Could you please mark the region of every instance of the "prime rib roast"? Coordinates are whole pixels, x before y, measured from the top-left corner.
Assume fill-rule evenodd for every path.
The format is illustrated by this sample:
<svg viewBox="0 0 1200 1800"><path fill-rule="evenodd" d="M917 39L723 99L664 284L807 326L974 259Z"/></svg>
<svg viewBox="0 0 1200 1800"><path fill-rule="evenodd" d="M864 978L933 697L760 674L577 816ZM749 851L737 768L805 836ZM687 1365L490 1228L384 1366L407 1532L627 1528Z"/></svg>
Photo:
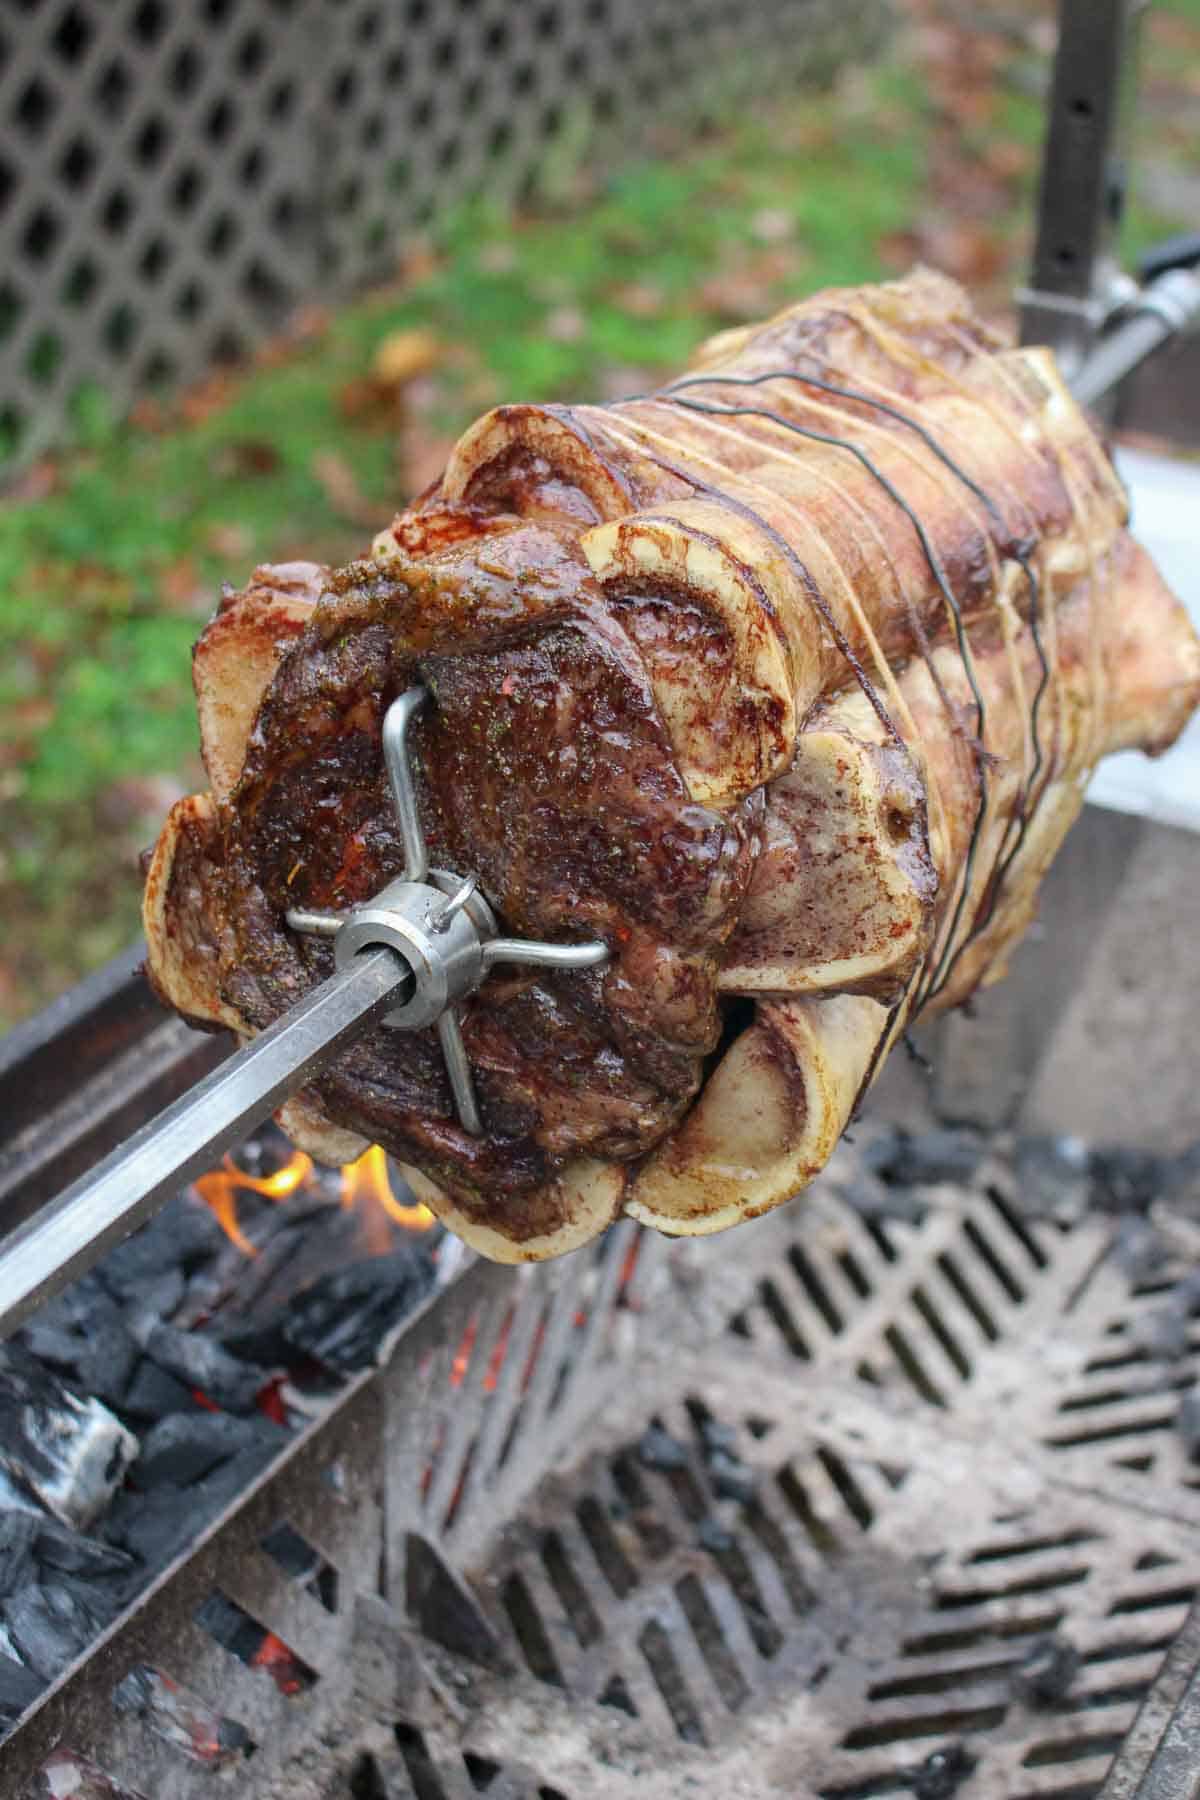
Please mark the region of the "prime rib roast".
<svg viewBox="0 0 1200 1800"><path fill-rule="evenodd" d="M581 1245L623 1210L669 1234L714 1232L781 1204L819 1172L890 1048L915 1018L957 1004L1002 973L1098 758L1118 748L1166 748L1200 699L1200 646L1181 607L1126 529L1127 495L1048 351L1010 348L978 321L957 285L921 269L898 283L820 293L760 326L719 335L671 388L612 406L501 406L467 430L441 478L347 567L264 566L241 593L227 593L195 649L194 673L209 790L173 807L150 865L144 905L151 975L162 998L193 1021L251 1037L333 970L330 943L288 929L288 907L343 909L376 894L404 865L379 744L382 713L414 681L431 694L413 728L422 818L435 866L476 873L507 934L610 946L608 967L566 974L500 971L464 1006L463 1029L486 1129L474 1137L457 1123L435 1033L377 1028L279 1115L294 1141L324 1161L345 1162L376 1140L401 1162L418 1194L474 1247L502 1261L547 1257Z"/></svg>

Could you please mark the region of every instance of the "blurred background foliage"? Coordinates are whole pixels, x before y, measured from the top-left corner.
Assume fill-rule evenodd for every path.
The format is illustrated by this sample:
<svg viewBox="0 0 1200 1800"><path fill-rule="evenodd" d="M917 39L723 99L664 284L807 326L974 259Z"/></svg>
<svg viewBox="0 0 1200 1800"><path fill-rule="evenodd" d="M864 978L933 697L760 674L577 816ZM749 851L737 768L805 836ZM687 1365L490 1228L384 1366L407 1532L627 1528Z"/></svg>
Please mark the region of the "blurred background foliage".
<svg viewBox="0 0 1200 1800"><path fill-rule="evenodd" d="M259 560L344 559L439 472L455 433L500 399L617 399L678 368L706 333L755 318L819 286L889 277L923 258L964 281L994 318L1007 315L1027 260L1055 10L1049 0L998 0L978 11L943 0L897 0L898 28L880 60L842 69L832 84L686 137L664 131L651 156L602 175L589 167L587 142L570 134L517 214L478 205L460 210L408 251L391 284L334 313L305 312L247 368L222 372L170 401L148 400L119 425L96 389L82 396L70 449L32 465L0 506L0 899L0 1024L10 1024L130 941L138 933L139 856L173 797L201 783L188 655L224 580L239 586ZM1145 30L1128 254L1200 217L1200 0L1156 0Z"/></svg>

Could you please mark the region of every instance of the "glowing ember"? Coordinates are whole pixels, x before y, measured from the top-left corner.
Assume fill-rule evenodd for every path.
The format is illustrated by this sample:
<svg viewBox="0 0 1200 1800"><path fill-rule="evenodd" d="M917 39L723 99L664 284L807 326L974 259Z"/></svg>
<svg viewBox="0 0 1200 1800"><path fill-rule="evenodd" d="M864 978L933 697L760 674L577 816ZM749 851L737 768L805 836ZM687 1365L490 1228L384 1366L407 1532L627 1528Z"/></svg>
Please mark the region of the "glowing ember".
<svg viewBox="0 0 1200 1800"><path fill-rule="evenodd" d="M257 1257L258 1250L239 1225L236 1195L242 1189L281 1203L296 1193L313 1175L314 1163L306 1153L294 1150L286 1163L269 1176L259 1177L241 1170L227 1154L220 1168L199 1177L194 1184L195 1190L209 1206L228 1237L246 1257ZM426 1231L436 1223L434 1214L422 1204L406 1205L397 1200L390 1186L385 1152L376 1145L355 1162L342 1168L340 1178L341 1205L348 1210L362 1205L365 1230L372 1232L372 1221L385 1219L407 1230ZM372 1233L376 1240L371 1246L375 1253L385 1253L390 1246L385 1229Z"/></svg>
<svg viewBox="0 0 1200 1800"><path fill-rule="evenodd" d="M267 1631L250 1661L250 1666L264 1669L269 1673L280 1693L289 1696L300 1693L311 1684L311 1678L303 1665L286 1644L273 1633Z"/></svg>
<svg viewBox="0 0 1200 1800"><path fill-rule="evenodd" d="M478 1327L477 1321L473 1319L467 1325L452 1363L449 1380L451 1385L456 1388L460 1386L465 1378L469 1365Z"/></svg>
<svg viewBox="0 0 1200 1800"><path fill-rule="evenodd" d="M483 1379L483 1392L494 1392L506 1356L514 1312L510 1309L503 1321ZM452 1363L449 1377L450 1385L456 1388L461 1386L468 1372L477 1336L478 1322L471 1319L466 1327ZM531 1357L522 1384L522 1392L530 1377L535 1358Z"/></svg>

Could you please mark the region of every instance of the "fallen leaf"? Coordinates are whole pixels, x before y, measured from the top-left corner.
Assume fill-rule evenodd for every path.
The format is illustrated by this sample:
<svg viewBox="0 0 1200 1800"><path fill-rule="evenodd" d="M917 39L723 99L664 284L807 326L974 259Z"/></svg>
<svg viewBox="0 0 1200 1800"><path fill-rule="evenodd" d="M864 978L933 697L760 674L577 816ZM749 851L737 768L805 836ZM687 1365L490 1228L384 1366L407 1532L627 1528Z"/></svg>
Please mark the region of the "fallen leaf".
<svg viewBox="0 0 1200 1800"><path fill-rule="evenodd" d="M310 465L313 474L321 486L332 509L348 522L358 525L378 525L380 508L369 501L363 493L351 468L341 455L333 451L320 451L313 454Z"/></svg>
<svg viewBox="0 0 1200 1800"><path fill-rule="evenodd" d="M964 220L937 220L924 225L918 234L921 257L942 271L969 286L984 283L993 278L1005 264L1006 249L989 230Z"/></svg>
<svg viewBox="0 0 1200 1800"><path fill-rule="evenodd" d="M739 264L728 266L699 286L695 296L698 308L731 322L742 322L759 319L772 309L776 299L775 289L783 282L792 283L802 270L807 259L802 249L795 245L779 246L762 252Z"/></svg>
<svg viewBox="0 0 1200 1800"><path fill-rule="evenodd" d="M1194 22L1182 17L1174 16L1159 9L1151 14L1147 22L1147 29L1151 41L1165 49L1169 48L1187 56L1195 55L1200 48L1200 31Z"/></svg>
<svg viewBox="0 0 1200 1800"><path fill-rule="evenodd" d="M796 225L793 215L783 208L764 208L753 215L750 221L750 233L757 241L767 244L775 244L783 242L794 234Z"/></svg>
<svg viewBox="0 0 1200 1800"><path fill-rule="evenodd" d="M665 309L666 297L661 287L649 282L634 282L622 285L612 292L612 301L625 312L635 317L646 318L658 317Z"/></svg>
<svg viewBox="0 0 1200 1800"><path fill-rule="evenodd" d="M170 410L163 400L155 396L143 396L130 409L129 422L138 429L154 433L164 430L170 422Z"/></svg>
<svg viewBox="0 0 1200 1800"><path fill-rule="evenodd" d="M269 368L280 366L293 358L298 351L322 337L329 327L330 309L317 304L309 304L298 308L290 314L282 330L272 335L256 351L254 361L256 366Z"/></svg>
<svg viewBox="0 0 1200 1800"><path fill-rule="evenodd" d="M6 491L6 498L16 501L36 501L44 499L56 492L59 486L59 467L52 458L44 457L32 463L11 482Z"/></svg>
<svg viewBox="0 0 1200 1800"><path fill-rule="evenodd" d="M558 306L547 315L544 326L545 335L554 341L564 343L576 342L583 338L586 330L586 320L581 310L577 306Z"/></svg>
<svg viewBox="0 0 1200 1800"><path fill-rule="evenodd" d="M370 377L361 377L343 383L337 392L336 401L339 412L344 419L358 425L394 429L406 398L397 389L385 387Z"/></svg>
<svg viewBox="0 0 1200 1800"><path fill-rule="evenodd" d="M1034 164L1035 154L1031 147L1014 140L1001 139L986 148L984 155L985 165L991 174L1004 181L1012 181L1026 174Z"/></svg>
<svg viewBox="0 0 1200 1800"><path fill-rule="evenodd" d="M212 594L208 583L202 580L195 561L189 556L184 556L167 566L159 577L157 585L160 596L171 610L178 613L206 614L212 610Z"/></svg>
<svg viewBox="0 0 1200 1800"><path fill-rule="evenodd" d="M440 264L436 253L430 243L423 239L410 239L399 258L399 277L402 284L418 284L430 278L438 271Z"/></svg>
<svg viewBox="0 0 1200 1800"><path fill-rule="evenodd" d="M96 800L96 812L100 822L114 829L120 829L134 825L140 828L148 821L158 822L187 791L178 777L164 774L153 774L119 780L103 791Z"/></svg>
<svg viewBox="0 0 1200 1800"><path fill-rule="evenodd" d="M409 430L402 433L398 446L398 461L403 491L410 496L418 495L441 477L455 442L453 438L429 433L423 430Z"/></svg>
<svg viewBox="0 0 1200 1800"><path fill-rule="evenodd" d="M598 398L603 403L611 403L654 391L661 384L662 372L625 365L606 365L599 373L597 382Z"/></svg>
<svg viewBox="0 0 1200 1800"><path fill-rule="evenodd" d="M235 522L213 524L205 534L206 546L217 556L226 561L238 561L248 556L253 546L253 536L246 527Z"/></svg>
<svg viewBox="0 0 1200 1800"><path fill-rule="evenodd" d="M419 327L391 332L377 346L371 365L371 379L385 389L396 389L436 366L443 356L443 346L433 333Z"/></svg>
<svg viewBox="0 0 1200 1800"><path fill-rule="evenodd" d="M178 412L186 422L194 424L203 422L228 404L235 390L236 382L234 375L229 370L222 370L201 380L182 392L178 400Z"/></svg>
<svg viewBox="0 0 1200 1800"><path fill-rule="evenodd" d="M216 472L226 479L243 479L247 477L259 477L275 473L282 461L278 448L268 440L236 439L226 443L217 450L215 461Z"/></svg>
<svg viewBox="0 0 1200 1800"><path fill-rule="evenodd" d="M5 727L14 731L34 735L42 730L52 721L55 711L54 704L49 697L36 696L10 703L6 707Z"/></svg>
<svg viewBox="0 0 1200 1800"><path fill-rule="evenodd" d="M511 243L499 241L482 246L477 255L477 265L481 271L491 274L505 274L513 271L517 264L517 255L515 247Z"/></svg>

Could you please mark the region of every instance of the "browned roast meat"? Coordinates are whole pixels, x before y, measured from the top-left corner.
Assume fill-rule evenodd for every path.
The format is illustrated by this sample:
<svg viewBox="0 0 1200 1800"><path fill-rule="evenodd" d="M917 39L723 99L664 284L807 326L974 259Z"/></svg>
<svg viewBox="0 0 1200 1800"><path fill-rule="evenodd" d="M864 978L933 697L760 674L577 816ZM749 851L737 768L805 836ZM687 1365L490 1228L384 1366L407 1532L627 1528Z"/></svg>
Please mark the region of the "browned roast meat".
<svg viewBox="0 0 1200 1800"><path fill-rule="evenodd" d="M820 294L760 328L713 341L686 380L656 396L607 408L501 407L466 433L438 484L346 568L264 570L216 615L195 653L202 745L213 789L174 808L154 856L145 903L152 972L164 998L194 1018L253 1034L331 970L330 945L287 928L288 907L343 909L372 896L404 866L379 740L386 706L416 681L432 696L412 726L421 816L435 867L475 874L508 934L609 945L607 969L495 973L464 1008L463 1029L486 1129L473 1137L455 1120L436 1035L378 1027L281 1115L313 1154L342 1161L374 1139L399 1158L431 1206L485 1253L508 1259L554 1254L583 1242L622 1208L670 1232L712 1231L781 1202L817 1172L895 1036L921 1009L955 1002L1001 970L1098 756L1115 747L1167 745L1200 695L1200 648L1181 610L1125 531L1126 500L1104 452L1045 352L1006 350L982 330L954 285L920 270L903 283Z"/></svg>

